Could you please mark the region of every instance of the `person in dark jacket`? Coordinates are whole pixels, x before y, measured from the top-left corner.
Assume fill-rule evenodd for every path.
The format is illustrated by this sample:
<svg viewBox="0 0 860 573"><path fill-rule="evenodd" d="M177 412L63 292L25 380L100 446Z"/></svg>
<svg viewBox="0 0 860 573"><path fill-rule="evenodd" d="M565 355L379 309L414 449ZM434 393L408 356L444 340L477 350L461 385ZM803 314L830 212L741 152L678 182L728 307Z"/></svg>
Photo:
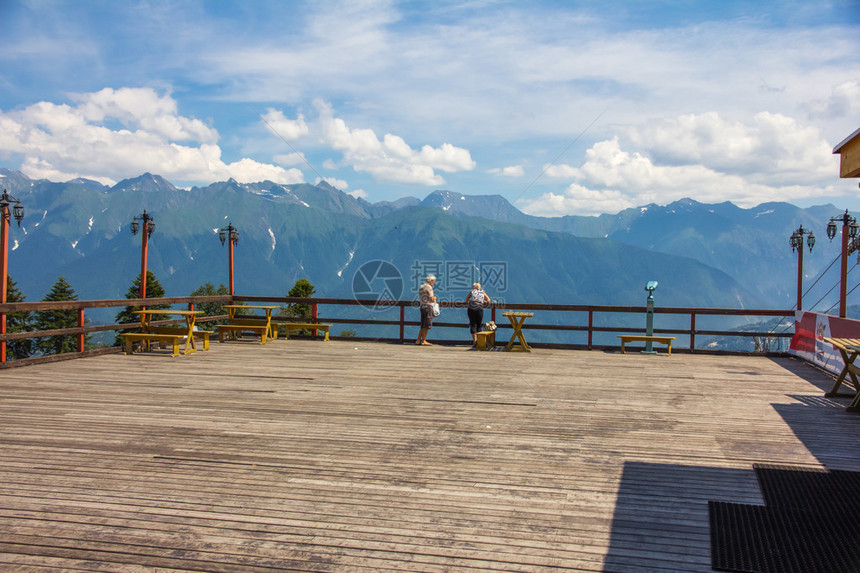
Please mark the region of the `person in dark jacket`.
<svg viewBox="0 0 860 573"><path fill-rule="evenodd" d="M490 303L490 299L481 287L480 283L475 282L472 289L466 297L467 311L472 339L472 347L477 347L477 332L480 331L483 319L483 309L485 305Z"/></svg>

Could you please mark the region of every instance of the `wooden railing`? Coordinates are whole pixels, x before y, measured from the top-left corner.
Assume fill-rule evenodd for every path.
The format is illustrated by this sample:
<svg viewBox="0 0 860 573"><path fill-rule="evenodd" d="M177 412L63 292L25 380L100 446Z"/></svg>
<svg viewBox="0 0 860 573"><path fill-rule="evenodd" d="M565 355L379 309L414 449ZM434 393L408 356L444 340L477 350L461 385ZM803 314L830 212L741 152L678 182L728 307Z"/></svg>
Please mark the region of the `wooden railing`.
<svg viewBox="0 0 860 573"><path fill-rule="evenodd" d="M376 325L391 331L391 336L350 336L351 339L402 343L407 341L406 327L419 327L417 303L413 301L382 301L348 299L242 296L212 296L17 303L0 304L0 315L23 311L76 310L78 318L78 327L52 330L0 334L0 345L15 339L33 339L54 336L77 336L78 351L61 355L42 356L4 362L0 367L18 366L119 351L119 347L84 348L86 334L139 328L139 323L86 325L86 311L90 309L119 308L144 305L186 305L189 310L200 304L239 302L279 304L311 304L314 318L317 322L347 325ZM585 343L579 344L528 341L531 346L579 349L597 349L618 348L618 344L596 344L594 338L596 333L644 333L646 328L623 325L597 325L594 317L609 314L629 314L645 316L646 306L608 306L508 303L489 304L485 312L485 320L492 320L503 330L511 327L500 315L507 310L536 312L535 319L526 323L522 329L529 331L552 331L585 333ZM709 316L734 317L791 317L795 312L788 310L656 307L654 315L672 315L689 317L689 327L655 328L653 334L689 337L688 352L714 352L707 349L696 348L696 336L790 338L794 332L718 330L697 328L697 317ZM397 320L321 314L320 309L353 306L382 310L399 309ZM538 323L541 312L559 313L563 316L569 313L584 313L585 321L556 324ZM445 322L445 312L434 323L434 328L454 328L462 330L466 325L465 312L459 322ZM465 302L440 302L443 309L465 309ZM224 315L200 317L198 323L223 319ZM152 324L169 324L169 320ZM686 350L678 344L679 351Z"/></svg>

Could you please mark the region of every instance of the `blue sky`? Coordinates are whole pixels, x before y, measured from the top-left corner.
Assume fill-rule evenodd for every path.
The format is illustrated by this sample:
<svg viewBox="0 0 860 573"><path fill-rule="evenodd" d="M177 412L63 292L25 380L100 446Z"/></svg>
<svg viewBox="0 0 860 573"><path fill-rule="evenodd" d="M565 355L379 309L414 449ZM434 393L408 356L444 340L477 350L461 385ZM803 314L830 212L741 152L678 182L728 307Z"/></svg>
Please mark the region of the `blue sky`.
<svg viewBox="0 0 860 573"><path fill-rule="evenodd" d="M730 201L748 208L775 199L805 206L831 202L841 208L860 209L858 180L839 180L834 146L860 127L860 1L553 1L319 2L247 0L242 2L0 0L0 166L22 170L29 177L63 181L82 176L109 184L147 172L160 174L178 186L204 185L232 177L241 182L315 183L321 179L370 202L425 195L439 188L470 195L501 194L525 212L547 216L610 213L650 203L666 204L686 196L707 203Z"/></svg>

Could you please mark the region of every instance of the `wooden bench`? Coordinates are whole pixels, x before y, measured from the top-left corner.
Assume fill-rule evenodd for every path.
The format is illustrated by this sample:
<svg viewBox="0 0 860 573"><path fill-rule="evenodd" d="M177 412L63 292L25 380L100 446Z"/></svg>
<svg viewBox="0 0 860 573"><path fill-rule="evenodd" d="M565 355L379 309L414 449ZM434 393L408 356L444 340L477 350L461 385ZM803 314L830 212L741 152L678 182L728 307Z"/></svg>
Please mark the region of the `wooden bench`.
<svg viewBox="0 0 860 573"><path fill-rule="evenodd" d="M676 339L675 337L663 336L630 335L617 335L621 340L621 352L625 354L625 343L633 341L657 342L668 345L668 355L671 355L671 341Z"/></svg>
<svg viewBox="0 0 860 573"><path fill-rule="evenodd" d="M139 333L122 333L121 335L124 339L124 348L126 354L133 354L133 342L137 341L148 342L167 342L172 343L173 351L171 355L174 357L179 355L179 342L185 338L187 330L180 334Z"/></svg>
<svg viewBox="0 0 860 573"><path fill-rule="evenodd" d="M481 331L476 333L476 348L480 350L490 350L495 347L495 330L491 331Z"/></svg>
<svg viewBox="0 0 860 573"><path fill-rule="evenodd" d="M269 328L264 321L248 320L241 320L234 320L231 324L223 325L217 325L219 342L224 343L224 335L228 332L238 333L247 332L253 332L257 334L261 337L261 344L265 344L267 340ZM273 338L277 339L277 330L273 330Z"/></svg>
<svg viewBox="0 0 860 573"><path fill-rule="evenodd" d="M163 327L155 327L152 329L154 334L178 334L183 336L187 335L187 328L176 326L165 326ZM213 331L199 330L194 330L193 333L194 338L201 339L203 340L203 350L209 350L209 341L210 335L215 333Z"/></svg>
<svg viewBox="0 0 860 573"><path fill-rule="evenodd" d="M285 339L289 339L290 331L295 330L303 329L310 330L323 330L325 333L324 341L329 341L329 328L333 326L332 324L302 323L288 322L278 322L274 328L277 329L284 328L284 335Z"/></svg>

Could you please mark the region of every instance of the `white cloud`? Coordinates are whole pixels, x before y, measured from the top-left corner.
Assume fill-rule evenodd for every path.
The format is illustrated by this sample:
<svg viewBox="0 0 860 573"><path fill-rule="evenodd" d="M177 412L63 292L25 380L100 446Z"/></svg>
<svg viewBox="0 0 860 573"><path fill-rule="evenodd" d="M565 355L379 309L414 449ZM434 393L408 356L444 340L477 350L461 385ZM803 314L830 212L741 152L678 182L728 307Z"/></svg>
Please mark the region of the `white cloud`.
<svg viewBox="0 0 860 573"><path fill-rule="evenodd" d="M247 157L235 162L225 165L216 166L210 171L216 180L225 180L232 177L241 183L247 183L267 180L286 185L304 182L303 174L297 169L286 170L277 166L258 162Z"/></svg>
<svg viewBox="0 0 860 573"><path fill-rule="evenodd" d="M857 118L860 114L860 82L854 80L841 83L833 87L829 98L813 100L803 105L811 119L826 119Z"/></svg>
<svg viewBox="0 0 860 573"><path fill-rule="evenodd" d="M814 184L833 177L832 146L822 138L818 130L810 126L801 126L795 119L779 114L764 112L756 114L751 125L726 121L716 111L697 115L689 114L674 118L651 121L642 126L632 126L625 130L631 143L659 161L675 164L697 164L722 172L742 175L752 182L773 185L805 183Z"/></svg>
<svg viewBox="0 0 860 573"><path fill-rule="evenodd" d="M495 168L487 170L487 174L500 175L506 177L520 177L524 176L524 168L520 165L516 165L512 166L507 166L503 168Z"/></svg>
<svg viewBox="0 0 860 573"><path fill-rule="evenodd" d="M76 106L41 101L17 111L0 112L0 152L22 156L22 171L32 177L63 181L77 177L87 177L107 184L145 172L154 172L169 179L202 182L209 182L233 178L241 182L252 182L267 179L284 184L303 182L301 171L263 163L246 157L231 163L222 162L217 131L198 120L178 115L175 101L168 95L160 95L148 88L115 90L107 88L98 92L74 95Z"/></svg>
<svg viewBox="0 0 860 573"><path fill-rule="evenodd" d="M328 177L323 178L317 178L315 184L319 184L322 180L326 181L330 185L340 190L344 190L348 188L349 184L345 180Z"/></svg>
<svg viewBox="0 0 860 573"><path fill-rule="evenodd" d="M366 200L367 199L369 195L368 194L365 190L361 189L356 190L349 192L346 193L358 199L362 199Z"/></svg>
<svg viewBox="0 0 860 573"><path fill-rule="evenodd" d="M308 135L309 129L302 114L298 114L297 119L291 120L285 117L281 111L270 108L261 117L265 125L278 136L287 141L294 141L299 139L304 136Z"/></svg>
<svg viewBox="0 0 860 573"><path fill-rule="evenodd" d="M218 132L196 119L178 116L176 103L169 94L160 96L151 88L122 88L117 90L105 88L97 92L73 95L72 99L80 104L77 109L86 122L98 124L110 119L117 120L129 128L137 127L144 131L172 141L194 141L211 144L218 141Z"/></svg>
<svg viewBox="0 0 860 573"><path fill-rule="evenodd" d="M835 178L837 160L815 130L799 127L795 121L780 115L762 113L755 117L753 126L724 122L714 113L649 123L642 127L628 129L630 144L641 151L626 151L617 138L598 142L588 149L582 166L556 165L545 168L548 177L574 179L562 194L547 193L535 199L518 201L524 211L535 215L596 214L651 203L665 204L687 197L710 203L731 201L743 208L774 200L789 201L837 193L833 185L824 183Z"/></svg>
<svg viewBox="0 0 860 573"><path fill-rule="evenodd" d="M595 215L603 213L616 213L624 209L635 206L630 197L619 191L613 190L592 190L577 184L572 184L561 194L547 193L534 200L522 200L518 202L522 211L531 215L540 216L556 217L564 214Z"/></svg>
<svg viewBox="0 0 860 573"><path fill-rule="evenodd" d="M441 185L446 181L433 170L438 170L450 173L475 169L475 164L468 150L444 143L436 149L426 144L418 153L412 149L402 137L388 133L380 140L372 129L350 129L344 120L335 117L331 105L321 100L315 100L314 104L319 113L318 124L320 142L344 155L341 163L351 165L355 171L370 173L377 181L429 185Z"/></svg>

